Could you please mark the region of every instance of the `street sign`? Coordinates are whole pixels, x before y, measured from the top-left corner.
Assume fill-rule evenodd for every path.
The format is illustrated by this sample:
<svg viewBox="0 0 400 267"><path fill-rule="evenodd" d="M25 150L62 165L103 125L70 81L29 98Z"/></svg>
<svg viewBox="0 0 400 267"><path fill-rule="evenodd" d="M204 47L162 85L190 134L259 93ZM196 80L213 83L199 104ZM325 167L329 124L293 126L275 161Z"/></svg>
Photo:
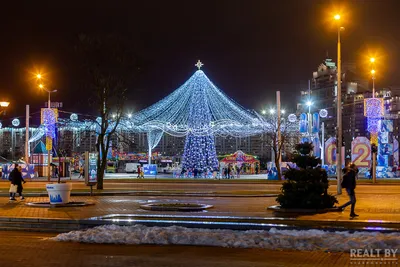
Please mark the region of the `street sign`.
<svg viewBox="0 0 400 267"><path fill-rule="evenodd" d="M51 102L51 108L62 108L63 106L63 102ZM44 106L47 108L48 108L48 101L47 103L46 101Z"/></svg>

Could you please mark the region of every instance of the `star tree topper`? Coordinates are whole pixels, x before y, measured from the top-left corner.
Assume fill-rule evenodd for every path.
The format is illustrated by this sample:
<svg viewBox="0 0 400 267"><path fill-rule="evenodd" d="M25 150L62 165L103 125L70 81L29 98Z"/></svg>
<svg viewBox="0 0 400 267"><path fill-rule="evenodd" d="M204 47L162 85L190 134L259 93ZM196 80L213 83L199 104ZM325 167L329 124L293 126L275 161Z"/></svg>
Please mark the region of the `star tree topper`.
<svg viewBox="0 0 400 267"><path fill-rule="evenodd" d="M204 65L199 59L195 65L200 71L201 67Z"/></svg>

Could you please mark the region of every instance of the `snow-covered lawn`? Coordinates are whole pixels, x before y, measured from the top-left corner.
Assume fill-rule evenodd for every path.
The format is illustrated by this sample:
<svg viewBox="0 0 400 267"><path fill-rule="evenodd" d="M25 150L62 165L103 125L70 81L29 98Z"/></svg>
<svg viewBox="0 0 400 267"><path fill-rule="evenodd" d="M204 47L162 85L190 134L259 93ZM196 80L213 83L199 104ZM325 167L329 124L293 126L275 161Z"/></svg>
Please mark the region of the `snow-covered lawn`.
<svg viewBox="0 0 400 267"><path fill-rule="evenodd" d="M261 231L257 230L245 231L205 229L186 228L177 226L165 227L148 227L141 225L128 226L106 225L82 231L74 231L57 235L53 239L57 241L68 241L90 243L136 244L183 245L215 246L222 247L251 248L303 250L310 251L314 250L333 251L340 251L349 252L350 249L395 249L400 248L400 233L357 232L353 233L345 232L330 232L319 230L280 230L273 228L267 231Z"/></svg>

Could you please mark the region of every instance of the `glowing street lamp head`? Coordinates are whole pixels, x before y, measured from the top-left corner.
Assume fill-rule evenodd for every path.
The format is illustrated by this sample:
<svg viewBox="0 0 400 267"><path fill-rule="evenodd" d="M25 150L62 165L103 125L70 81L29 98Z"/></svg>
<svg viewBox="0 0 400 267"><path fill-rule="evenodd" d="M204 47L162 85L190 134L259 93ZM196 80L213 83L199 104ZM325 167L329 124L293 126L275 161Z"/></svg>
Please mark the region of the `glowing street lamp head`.
<svg viewBox="0 0 400 267"><path fill-rule="evenodd" d="M338 14L337 13L334 17L335 20L340 20L341 16Z"/></svg>
<svg viewBox="0 0 400 267"><path fill-rule="evenodd" d="M285 110L281 110L281 113L284 114L285 114Z"/></svg>
<svg viewBox="0 0 400 267"><path fill-rule="evenodd" d="M269 111L270 114L274 114L275 112L275 111L272 107Z"/></svg>
<svg viewBox="0 0 400 267"><path fill-rule="evenodd" d="M307 101L306 104L309 108L312 104L312 102L311 101Z"/></svg>
<svg viewBox="0 0 400 267"><path fill-rule="evenodd" d="M45 88L44 87L44 85L43 84L39 84L38 88L39 87L41 89Z"/></svg>
<svg viewBox="0 0 400 267"><path fill-rule="evenodd" d="M373 75L377 72L373 69L371 71L372 76Z"/></svg>
<svg viewBox="0 0 400 267"><path fill-rule="evenodd" d="M36 77L37 79L41 79L42 77L42 75L41 74L37 74Z"/></svg>
<svg viewBox="0 0 400 267"><path fill-rule="evenodd" d="M370 62L373 63L375 62L375 58L371 57L373 58L370 58Z"/></svg>
<svg viewBox="0 0 400 267"><path fill-rule="evenodd" d="M262 110L261 112L264 116L266 114L266 110Z"/></svg>
<svg viewBox="0 0 400 267"><path fill-rule="evenodd" d="M6 101L1 101L0 104L0 106L5 108L9 106L10 103Z"/></svg>
<svg viewBox="0 0 400 267"><path fill-rule="evenodd" d="M131 118L132 116L132 114L130 112L128 115L128 118Z"/></svg>

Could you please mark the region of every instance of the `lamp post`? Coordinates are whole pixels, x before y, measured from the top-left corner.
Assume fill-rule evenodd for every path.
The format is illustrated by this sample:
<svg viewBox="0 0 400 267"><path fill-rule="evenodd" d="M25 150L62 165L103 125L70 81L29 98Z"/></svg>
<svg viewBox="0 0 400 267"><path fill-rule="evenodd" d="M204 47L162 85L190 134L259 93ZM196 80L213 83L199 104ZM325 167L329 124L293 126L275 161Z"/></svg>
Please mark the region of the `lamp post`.
<svg viewBox="0 0 400 267"><path fill-rule="evenodd" d="M376 183L376 156L377 152L374 146L374 149L371 149L372 153L372 169L371 167L372 173L372 179L373 183ZM370 58L370 61L372 65L372 68L370 72L372 77L372 98L375 98L375 74L376 72L374 68L375 58ZM378 144L371 144L376 146Z"/></svg>
<svg viewBox="0 0 400 267"><path fill-rule="evenodd" d="M306 104L308 107L308 112L307 117L308 121L307 130L308 136L311 140L312 128L311 130L312 126L312 120L311 111L311 107L313 103L309 100L306 103Z"/></svg>
<svg viewBox="0 0 400 267"><path fill-rule="evenodd" d="M341 92L341 44L340 33L344 28L340 26L340 14L335 14L334 18L338 23L338 29L337 52L337 59L338 63L337 72L337 156L336 160L337 188L337 193L339 196L342 192L341 184L342 174L342 127Z"/></svg>
<svg viewBox="0 0 400 267"><path fill-rule="evenodd" d="M47 92L48 94L48 109L51 109L51 93L54 93L58 91L56 90L52 90L46 89L46 88L41 82L39 85L39 88ZM50 183L51 177L51 154L52 146L48 151L48 180ZM39 81L42 77L41 74L37 74L36 76Z"/></svg>

